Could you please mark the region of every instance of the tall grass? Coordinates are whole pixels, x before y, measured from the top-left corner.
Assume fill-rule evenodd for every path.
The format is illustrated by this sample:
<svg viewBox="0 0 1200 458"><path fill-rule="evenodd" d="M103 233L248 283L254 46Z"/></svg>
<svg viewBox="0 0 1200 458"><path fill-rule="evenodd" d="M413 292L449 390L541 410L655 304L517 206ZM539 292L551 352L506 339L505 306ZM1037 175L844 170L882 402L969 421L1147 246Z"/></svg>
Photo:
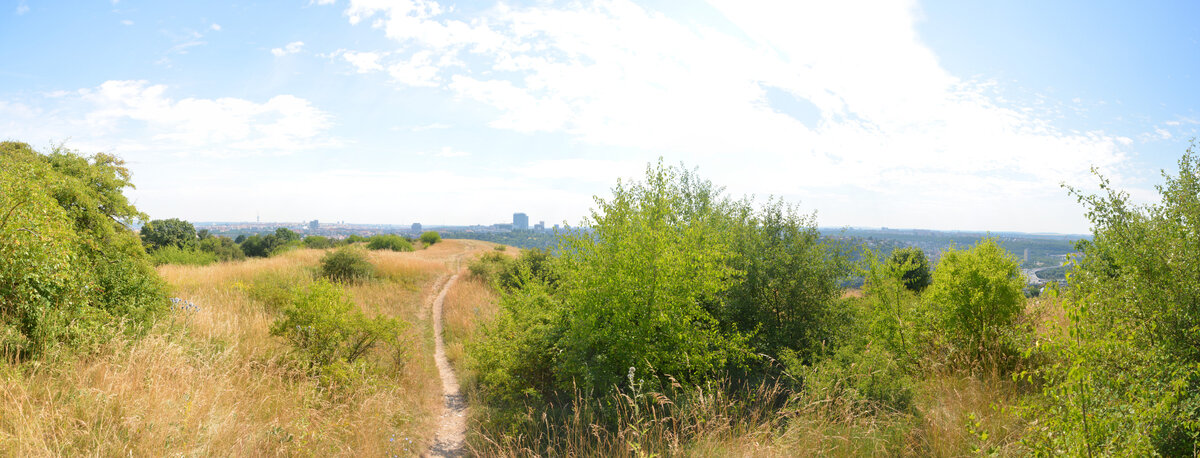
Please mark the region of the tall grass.
<svg viewBox="0 0 1200 458"><path fill-rule="evenodd" d="M199 307L177 310L156 324L149 336L138 340L117 339L91 353L17 365L0 365L0 455L30 456L53 455L320 455L388 456L421 454L429 446L441 407L441 387L432 357L432 341L426 305L422 298L453 263L455 254L474 246L450 241L419 253L375 252L370 258L381 278L348 288L357 305L368 315L385 314L407 321L409 352L402 366L382 363L362 374L354 386L328 387L298 368L283 341L268 335L278 307L269 304L282 285L307 282L324 251L300 249L269 258L201 266L163 265L158 271L170 284L175 295Z"/></svg>

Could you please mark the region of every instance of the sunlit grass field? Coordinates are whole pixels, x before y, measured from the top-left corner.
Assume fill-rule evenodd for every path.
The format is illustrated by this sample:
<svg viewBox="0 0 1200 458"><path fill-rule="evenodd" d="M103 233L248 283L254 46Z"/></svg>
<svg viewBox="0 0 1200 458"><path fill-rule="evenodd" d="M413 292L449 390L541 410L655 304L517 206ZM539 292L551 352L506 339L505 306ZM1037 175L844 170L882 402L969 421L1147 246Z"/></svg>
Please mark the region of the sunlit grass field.
<svg viewBox="0 0 1200 458"><path fill-rule="evenodd" d="M307 375L293 360L283 340L270 336L270 327L291 290L310 281L323 250L293 250L274 257L197 267L164 265L158 270L180 300L175 310L155 324L148 336L134 340L115 340L86 356L59 356L57 361L5 367L0 386L0 454L14 456L79 455L358 456L414 455L424 452L433 438L434 425L441 408L441 389L434 361L428 303L435 281L456 269L464 252L492 248L487 243L450 240L413 253L374 251L369 254L378 278L348 288L353 300L367 315L386 314L406 322L401 357L375 371L367 371L351 386L330 387Z"/></svg>

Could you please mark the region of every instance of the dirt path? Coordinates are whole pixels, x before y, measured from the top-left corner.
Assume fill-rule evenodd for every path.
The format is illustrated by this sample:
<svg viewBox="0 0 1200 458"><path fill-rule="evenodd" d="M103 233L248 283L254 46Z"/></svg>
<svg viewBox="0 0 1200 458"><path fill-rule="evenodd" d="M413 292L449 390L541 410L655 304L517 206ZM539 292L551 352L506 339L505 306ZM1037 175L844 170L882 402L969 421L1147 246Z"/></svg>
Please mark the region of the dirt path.
<svg viewBox="0 0 1200 458"><path fill-rule="evenodd" d="M466 404L460 390L455 371L447 359L443 334L443 305L448 292L460 275L456 272L442 286L432 306L432 317L435 339L435 359L442 383L444 406L434 443L430 449L428 455L450 457L464 456L463 448L466 426Z"/></svg>

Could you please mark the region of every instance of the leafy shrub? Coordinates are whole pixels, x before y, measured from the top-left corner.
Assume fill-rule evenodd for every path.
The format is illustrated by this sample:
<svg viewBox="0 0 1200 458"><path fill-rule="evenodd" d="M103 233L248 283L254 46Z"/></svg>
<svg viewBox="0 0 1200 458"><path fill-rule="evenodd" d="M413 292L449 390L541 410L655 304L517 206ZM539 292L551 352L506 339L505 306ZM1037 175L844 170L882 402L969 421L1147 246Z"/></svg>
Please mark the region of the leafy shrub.
<svg viewBox="0 0 1200 458"><path fill-rule="evenodd" d="M232 239L223 236L215 237L210 236L201 239L197 244L197 248L201 251L213 254L218 261L234 261L246 259L246 256L242 250Z"/></svg>
<svg viewBox="0 0 1200 458"><path fill-rule="evenodd" d="M1200 450L1200 283L1200 161L1192 145L1179 161L1178 176L1164 175L1164 184L1156 188L1162 201L1145 207L1132 204L1128 194L1114 189L1108 179L1099 178L1104 195L1088 195L1071 188L1071 192L1085 206L1094 231L1091 243L1082 243L1083 256L1073 260L1074 267L1066 272L1068 286L1063 293L1069 323L1061 337L1048 347L1057 362L1043 370L1045 401L1035 400L1029 413L1038 421L1039 428L1032 428L1029 440L1034 449L1049 454L1139 456L1189 456Z"/></svg>
<svg viewBox="0 0 1200 458"><path fill-rule="evenodd" d="M174 218L163 220L152 220L141 227L140 234L143 241L149 249L157 249L166 247L185 248L192 247L198 239L197 233L193 225L189 222Z"/></svg>
<svg viewBox="0 0 1200 458"><path fill-rule="evenodd" d="M315 249L325 249L334 247L335 242L327 237L315 235L311 235L303 238L303 244L306 248Z"/></svg>
<svg viewBox="0 0 1200 458"><path fill-rule="evenodd" d="M265 235L261 235L257 234L247 237L241 242L240 246L245 255L252 257L267 257L292 249L300 247L301 245L300 235L286 228L277 228L275 232Z"/></svg>
<svg viewBox="0 0 1200 458"><path fill-rule="evenodd" d="M944 253L933 275L933 282L925 295L939 326L951 343L973 355L977 359L985 355L999 355L1001 351L1011 349L1009 339L1023 309L1025 281L1016 258L999 246L993 238L987 238L968 250L949 250Z"/></svg>
<svg viewBox="0 0 1200 458"><path fill-rule="evenodd" d="M726 264L740 272L739 280L720 295L720 306L713 307L713 313L724 325L751 333L749 342L756 354L778 355L783 350L795 352L809 361L824 348L832 345L845 325L844 308L839 302L842 291L840 284L849 271L849 264L844 253L836 247L821 242L814 215L799 215L796 208L777 200L772 200L756 212L743 203L733 203L729 211L732 215L723 231L731 239L733 253Z"/></svg>
<svg viewBox="0 0 1200 458"><path fill-rule="evenodd" d="M298 288L305 288L312 280L311 275L301 275L291 274L285 271L269 270L256 274L248 283L236 282L235 287L244 292L252 299L263 304L268 311L280 311L289 304Z"/></svg>
<svg viewBox="0 0 1200 458"><path fill-rule="evenodd" d="M810 366L806 365L792 352L786 350L782 355L782 360L789 373L802 379L802 395L810 402L832 402L861 413L880 410L895 411L907 411L913 407L915 382L898 361L895 355L883 347L867 345L863 346L844 346L831 356Z"/></svg>
<svg viewBox="0 0 1200 458"><path fill-rule="evenodd" d="M368 239L368 249L373 250L388 250L402 252L414 251L411 243L406 239L398 235L392 234L374 235Z"/></svg>
<svg viewBox="0 0 1200 458"><path fill-rule="evenodd" d="M901 278L906 288L916 293L921 293L933 282L929 262L923 250L918 247L905 247L893 251L890 256L888 262L894 266L894 270L901 272Z"/></svg>
<svg viewBox="0 0 1200 458"><path fill-rule="evenodd" d="M199 266L211 264L218 261L217 255L194 248L180 248L172 245L168 245L154 250L150 254L156 265L170 264L185 265L194 265Z"/></svg>
<svg viewBox="0 0 1200 458"><path fill-rule="evenodd" d="M367 261L366 254L361 248L344 247L327 254L321 258L319 270L320 276L333 281L349 283L355 283L370 278L373 273L374 267Z"/></svg>
<svg viewBox="0 0 1200 458"><path fill-rule="evenodd" d="M105 339L105 335L119 324L127 331L135 333L146 329L153 318L168 308L165 285L156 273L137 235L121 223L145 218L121 193L131 185L129 173L118 158L100 153L88 158L60 147L44 156L23 143L0 141L0 219L0 346L0 355L20 358L38 354L59 343L77 346Z"/></svg>
<svg viewBox="0 0 1200 458"><path fill-rule="evenodd" d="M298 290L271 328L271 334L286 339L298 352L311 370L335 381L345 381L349 376L347 365L352 365L377 346L387 347L398 350L398 338L403 327L401 322L394 318L383 317L367 318L355 305L341 286L325 280L318 280Z"/></svg>
<svg viewBox="0 0 1200 458"><path fill-rule="evenodd" d="M347 244L351 244L356 243L367 242L369 239L360 235L354 234L347 236L343 241Z"/></svg>
<svg viewBox="0 0 1200 458"><path fill-rule="evenodd" d="M420 240L424 246L428 247L433 245L441 241L441 237L439 233L435 231L426 231L420 235Z"/></svg>

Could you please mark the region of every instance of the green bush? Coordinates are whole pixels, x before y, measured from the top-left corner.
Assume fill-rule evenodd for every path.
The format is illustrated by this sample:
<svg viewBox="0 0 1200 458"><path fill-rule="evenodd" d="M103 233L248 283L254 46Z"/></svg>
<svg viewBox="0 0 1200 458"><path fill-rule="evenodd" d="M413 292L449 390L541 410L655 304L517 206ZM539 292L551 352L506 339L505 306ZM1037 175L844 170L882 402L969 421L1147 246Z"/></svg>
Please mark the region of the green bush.
<svg viewBox="0 0 1200 458"><path fill-rule="evenodd" d="M0 240L0 357L21 358L37 355L60 343L78 347L105 340L105 335L118 328L134 333L144 331L155 316L169 309L165 285L155 272L138 236L123 223L145 218L121 193L131 185L129 172L118 158L101 153L87 158L59 147L44 156L23 143L0 141Z"/></svg>
<svg viewBox="0 0 1200 458"><path fill-rule="evenodd" d="M933 282L924 295L939 326L949 341L978 361L985 356L998 356L1011 349L1011 339L1016 324L1023 311L1025 278L1019 270L1019 261L996 243L995 239L989 237L967 250L951 249L944 253L933 275Z"/></svg>
<svg viewBox="0 0 1200 458"><path fill-rule="evenodd" d="M154 250L150 254L156 265L170 264L185 265L195 265L199 266L211 264L218 261L217 255L194 248L180 248L172 245L168 245Z"/></svg>
<svg viewBox="0 0 1200 458"><path fill-rule="evenodd" d="M918 247L905 247L893 251L890 256L888 262L893 265L895 270L901 272L903 282L907 289L916 293L922 293L932 282L932 276L929 262L923 250Z"/></svg>
<svg viewBox="0 0 1200 458"><path fill-rule="evenodd" d="M848 407L853 411L864 413L876 411L909 411L913 406L915 382L893 353L880 346L845 346L831 356L811 365L806 365L790 351L784 351L781 359L790 374L802 380L802 394L807 402L828 402Z"/></svg>
<svg viewBox="0 0 1200 458"><path fill-rule="evenodd" d="M311 275L289 273L288 271L269 270L259 273L250 279L249 283L236 282L234 287L244 292L252 299L264 305L267 310L274 311L280 311L289 304L296 290L307 286L312 280Z"/></svg>
<svg viewBox="0 0 1200 458"><path fill-rule="evenodd" d="M439 233L435 231L426 231L420 235L420 240L424 246L428 247L433 245L441 241L441 237Z"/></svg>
<svg viewBox="0 0 1200 458"><path fill-rule="evenodd" d="M349 244L365 242L369 240L368 238L357 234L351 234L342 241L346 244Z"/></svg>
<svg viewBox="0 0 1200 458"><path fill-rule="evenodd" d="M223 236L215 237L210 236L201 239L197 244L197 249L204 252L210 253L215 256L218 261L231 261L244 260L246 256L240 247L232 239Z"/></svg>
<svg viewBox="0 0 1200 458"><path fill-rule="evenodd" d="M189 222L174 218L163 220L152 220L141 227L140 234L143 241L149 249L157 249L166 247L185 248L192 247L199 238L193 225Z"/></svg>
<svg viewBox="0 0 1200 458"><path fill-rule="evenodd" d="M373 250L388 250L402 252L406 252L413 251L412 244L406 239L398 235L392 234L374 235L368 239L368 249Z"/></svg>
<svg viewBox="0 0 1200 458"><path fill-rule="evenodd" d="M303 359L311 371L324 375L328 380L343 381L349 377L347 365L352 365L378 346L400 351L398 338L403 328L402 322L394 318L383 317L367 318L355 305L341 286L324 280L318 280L298 290L271 328L271 334L286 339Z"/></svg>
<svg viewBox="0 0 1200 458"><path fill-rule="evenodd" d="M335 242L327 237L314 235L310 235L303 239L303 244L306 248L315 249L325 249L335 247Z"/></svg>
<svg viewBox="0 0 1200 458"><path fill-rule="evenodd" d="M319 269L320 276L333 281L348 283L353 283L369 279L372 275L375 268L367 261L366 254L361 248L349 247L344 247L327 254L321 258Z"/></svg>
<svg viewBox="0 0 1200 458"><path fill-rule="evenodd" d="M1114 189L1108 179L1099 179L1104 195L1088 195L1072 188L1071 192L1085 205L1093 230L1092 242L1080 244L1084 253L1065 274L1069 285L1062 293L1069 323L1061 338L1043 347L1057 361L1040 374L1045 381L1044 400L1034 400L1029 412L1039 427L1031 429L1029 441L1034 449L1046 454L1140 456L1190 456L1200 449L1200 161L1192 146L1179 161L1178 176L1164 175L1164 184L1157 188L1161 202L1145 206L1133 204L1128 194Z"/></svg>

